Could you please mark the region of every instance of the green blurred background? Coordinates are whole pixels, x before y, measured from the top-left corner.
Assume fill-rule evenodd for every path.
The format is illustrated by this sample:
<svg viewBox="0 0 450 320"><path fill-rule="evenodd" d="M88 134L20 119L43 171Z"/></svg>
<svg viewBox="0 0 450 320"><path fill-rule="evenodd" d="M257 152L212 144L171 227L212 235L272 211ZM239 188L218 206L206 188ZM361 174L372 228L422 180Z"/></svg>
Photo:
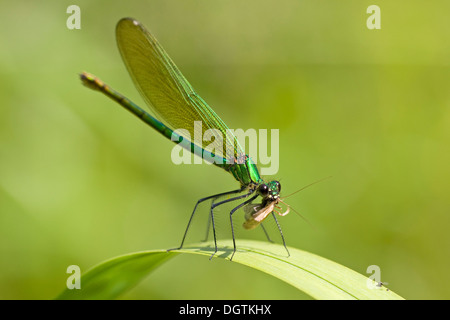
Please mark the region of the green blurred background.
<svg viewBox="0 0 450 320"><path fill-rule="evenodd" d="M194 87L231 128L280 129L280 169L275 178L281 179L285 195L326 176L333 177L289 198L289 203L312 223L312 227L293 213L280 219L288 245L321 255L365 274L369 265L378 265L389 288L407 299L449 299L450 197L450 93L450 34L450 1L307 1L293 0L261 1L151 0L125 4L121 1L1 1L0 31L0 299L52 299L65 288L67 266L77 264L83 271L108 258L140 250L177 247L196 199L238 187L228 173L208 165L175 166L169 159L173 144L102 95L82 87L77 73L90 71L139 104L144 104L132 83L116 48L114 29L118 19L131 15L153 32ZM178 256L155 271L123 299L301 299L309 297L279 280L243 266L218 259L212 261L200 256ZM372 3L381 6L381 30L366 29L367 9ZM81 30L68 30L66 8L73 3L81 7ZM252 232L239 232L239 238L253 237Z"/></svg>

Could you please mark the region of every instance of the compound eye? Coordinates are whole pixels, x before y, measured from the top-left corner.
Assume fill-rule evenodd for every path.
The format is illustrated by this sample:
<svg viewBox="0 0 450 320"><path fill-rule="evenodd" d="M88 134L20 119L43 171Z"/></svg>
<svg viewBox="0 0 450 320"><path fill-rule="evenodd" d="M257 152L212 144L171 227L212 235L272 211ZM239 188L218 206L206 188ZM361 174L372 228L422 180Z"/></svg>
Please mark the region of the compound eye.
<svg viewBox="0 0 450 320"><path fill-rule="evenodd" d="M264 196L268 195L269 189L267 185L265 184L261 184L258 188L259 193Z"/></svg>
<svg viewBox="0 0 450 320"><path fill-rule="evenodd" d="M281 190L281 184L277 181L276 180L276 184L278 192L278 194Z"/></svg>

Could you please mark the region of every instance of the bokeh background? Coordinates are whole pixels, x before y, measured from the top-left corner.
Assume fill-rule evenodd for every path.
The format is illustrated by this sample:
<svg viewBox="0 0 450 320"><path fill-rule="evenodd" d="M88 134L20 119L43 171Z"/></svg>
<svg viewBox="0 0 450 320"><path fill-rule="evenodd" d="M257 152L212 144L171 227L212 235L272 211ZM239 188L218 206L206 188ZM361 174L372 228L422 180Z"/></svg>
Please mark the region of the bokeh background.
<svg viewBox="0 0 450 320"><path fill-rule="evenodd" d="M139 20L153 32L194 87L231 128L280 129L280 170L274 178L281 179L284 195L327 176L333 177L290 197L288 202L311 222L310 226L293 213L280 219L288 245L318 254L365 274L369 265L381 267L381 278L395 292L408 299L450 299L448 272L450 241L450 92L450 31L448 20L450 1L351 1L251 0L207 1L203 0L99 1L1 1L0 40L0 299L52 299L65 288L67 266L77 264L83 272L105 259L140 250L177 247L196 199L238 187L230 175L210 165L175 165L169 160L173 144L102 95L82 87L77 73L90 71L139 104L144 104L132 83L117 50L114 33L116 21L128 15ZM266 274L220 259L181 255L169 261L122 298L127 299L309 299L305 294ZM367 7L373 3L381 7L381 31L366 28ZM81 30L66 29L67 7L73 3L81 7ZM252 232L240 232L239 238L253 237Z"/></svg>

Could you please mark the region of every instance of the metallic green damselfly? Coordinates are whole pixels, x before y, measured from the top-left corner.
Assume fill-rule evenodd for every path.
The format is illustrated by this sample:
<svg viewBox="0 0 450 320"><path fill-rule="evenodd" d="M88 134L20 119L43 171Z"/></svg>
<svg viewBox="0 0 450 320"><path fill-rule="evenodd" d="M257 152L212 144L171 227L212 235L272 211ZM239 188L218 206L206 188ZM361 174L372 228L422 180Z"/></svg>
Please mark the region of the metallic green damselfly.
<svg viewBox="0 0 450 320"><path fill-rule="evenodd" d="M232 259L236 251L236 247L232 216L239 208L244 208L246 220L243 225L246 230L261 226L270 242L262 223L270 214L276 222L284 247L289 255L281 228L274 212L281 216L289 213L289 205L283 213L279 204L284 203L280 197L281 184L275 180L266 182L262 179L256 165L249 156L245 154L236 138L230 134L227 126L195 91L170 58L152 34L146 30L142 24L132 18L124 18L119 21L116 28L117 43L124 62L135 85L149 107L164 123L158 120L121 94L111 88L98 78L84 71L80 76L84 84L90 88L102 92L128 110L167 138L177 142L184 141L184 147L193 153L205 159L215 159L213 164L231 173L240 185L239 189L210 196L198 200L191 215L180 245L177 249L182 248L195 213L199 204L207 200L211 200L208 227L212 225L215 248L212 258L217 251L217 244L214 217L214 209L223 204L239 200L245 200L231 210L229 214L233 244ZM202 121L201 136L209 129L214 129L220 131L224 138L220 147L214 148L215 154L207 149L207 143L187 140L196 135L195 130L200 130L194 125L194 121ZM190 134L189 138L178 133L176 129L186 129ZM225 196L229 196L226 200L215 202ZM259 197L259 202L253 203Z"/></svg>

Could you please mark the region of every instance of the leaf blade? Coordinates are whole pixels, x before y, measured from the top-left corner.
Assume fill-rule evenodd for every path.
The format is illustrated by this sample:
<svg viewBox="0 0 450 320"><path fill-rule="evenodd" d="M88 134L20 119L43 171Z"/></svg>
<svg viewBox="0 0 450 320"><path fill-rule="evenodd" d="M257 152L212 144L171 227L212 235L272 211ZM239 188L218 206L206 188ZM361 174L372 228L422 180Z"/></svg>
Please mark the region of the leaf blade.
<svg viewBox="0 0 450 320"><path fill-rule="evenodd" d="M256 241L240 240L238 246L238 250L233 258L233 262L240 263L274 276L306 293L316 299L404 299L385 287L370 289L367 285L368 278L344 266L314 254L294 248L288 248L291 254L288 259L283 246ZM81 290L74 291L67 289L61 293L58 299L114 299L130 289L157 267L169 259L181 253L196 254L210 256L214 251L213 242L198 244L175 251L156 250L139 252L117 257L100 264L88 271L81 279ZM233 251L231 241L223 241L214 257L228 259Z"/></svg>
<svg viewBox="0 0 450 320"><path fill-rule="evenodd" d="M81 276L81 289L70 289L66 288L56 299L61 300L93 300L114 299L132 288L136 285L161 264L167 260L177 255L177 253L167 254L165 250L152 250L154 251L138 252L124 255L105 261L90 269L85 274Z"/></svg>

